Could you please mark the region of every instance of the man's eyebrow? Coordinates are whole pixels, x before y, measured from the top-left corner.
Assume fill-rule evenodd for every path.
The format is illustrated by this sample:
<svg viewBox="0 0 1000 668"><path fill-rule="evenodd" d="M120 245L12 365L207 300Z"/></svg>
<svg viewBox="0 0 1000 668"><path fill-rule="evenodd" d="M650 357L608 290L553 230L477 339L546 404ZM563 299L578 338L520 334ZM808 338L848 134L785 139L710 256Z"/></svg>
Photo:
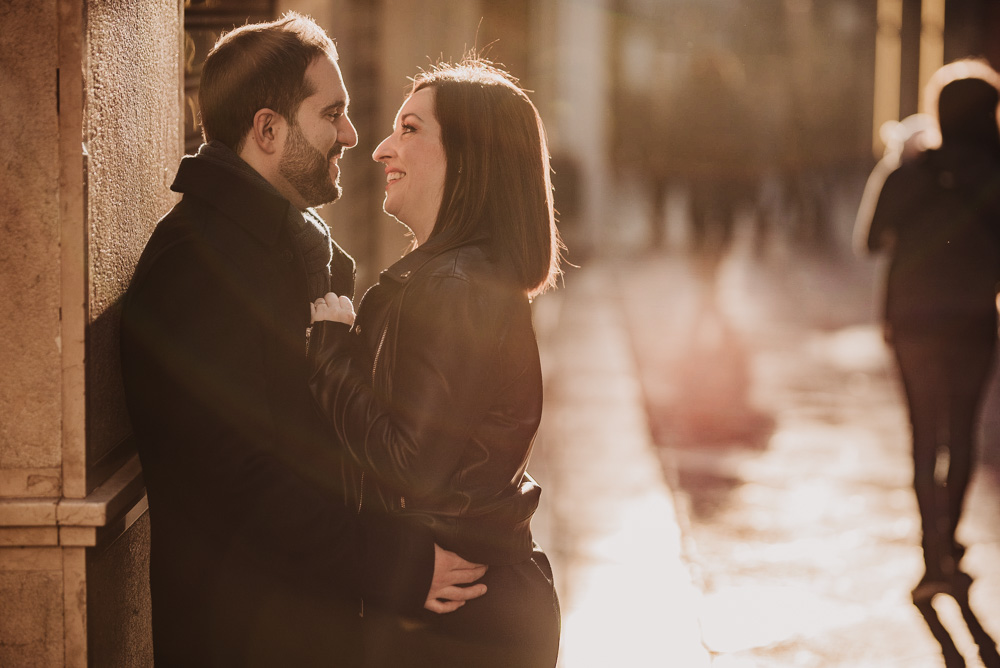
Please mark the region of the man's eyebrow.
<svg viewBox="0 0 1000 668"><path fill-rule="evenodd" d="M344 100L339 100L326 105L322 108L320 113L324 114L335 111L342 111L348 107L349 103L349 98Z"/></svg>

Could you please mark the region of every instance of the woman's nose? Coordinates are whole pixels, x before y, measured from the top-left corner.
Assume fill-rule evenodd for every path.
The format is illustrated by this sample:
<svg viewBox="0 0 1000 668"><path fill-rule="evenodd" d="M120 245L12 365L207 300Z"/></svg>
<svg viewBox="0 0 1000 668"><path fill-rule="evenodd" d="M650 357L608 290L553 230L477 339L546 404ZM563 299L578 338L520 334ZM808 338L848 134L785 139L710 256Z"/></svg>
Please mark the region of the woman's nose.
<svg viewBox="0 0 1000 668"><path fill-rule="evenodd" d="M381 162L389 157L389 146L391 138L391 135L383 139L375 149L372 154L372 159L377 162Z"/></svg>

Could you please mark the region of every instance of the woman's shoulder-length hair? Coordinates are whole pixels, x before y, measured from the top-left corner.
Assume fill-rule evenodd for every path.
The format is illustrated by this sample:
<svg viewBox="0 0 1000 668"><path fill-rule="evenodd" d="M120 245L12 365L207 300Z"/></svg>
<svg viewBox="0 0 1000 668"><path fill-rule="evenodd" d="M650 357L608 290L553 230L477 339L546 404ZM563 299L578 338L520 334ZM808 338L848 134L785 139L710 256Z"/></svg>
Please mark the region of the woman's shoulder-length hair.
<svg viewBox="0 0 1000 668"><path fill-rule="evenodd" d="M425 245L451 247L484 240L492 255L506 266L529 296L535 296L554 286L560 274L561 245L554 217L549 158L545 133L538 111L524 91L509 74L482 58L470 54L458 64L441 64L415 77L411 93L431 87L435 95L434 106L447 162L442 203L432 232Z"/></svg>

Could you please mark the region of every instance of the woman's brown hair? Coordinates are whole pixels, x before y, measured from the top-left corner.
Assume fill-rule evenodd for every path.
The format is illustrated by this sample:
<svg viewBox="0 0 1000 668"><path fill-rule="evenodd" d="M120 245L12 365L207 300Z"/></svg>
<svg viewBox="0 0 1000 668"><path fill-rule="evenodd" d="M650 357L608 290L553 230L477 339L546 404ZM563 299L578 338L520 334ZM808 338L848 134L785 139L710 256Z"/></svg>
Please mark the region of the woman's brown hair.
<svg viewBox="0 0 1000 668"><path fill-rule="evenodd" d="M447 164L442 202L433 230L425 245L452 247L485 238L494 255L508 267L529 296L534 296L555 285L560 274L561 246L554 218L549 158L544 129L536 107L511 75L484 59L469 55L458 64L442 64L415 77L411 93L431 87L435 94L435 114L440 127Z"/></svg>

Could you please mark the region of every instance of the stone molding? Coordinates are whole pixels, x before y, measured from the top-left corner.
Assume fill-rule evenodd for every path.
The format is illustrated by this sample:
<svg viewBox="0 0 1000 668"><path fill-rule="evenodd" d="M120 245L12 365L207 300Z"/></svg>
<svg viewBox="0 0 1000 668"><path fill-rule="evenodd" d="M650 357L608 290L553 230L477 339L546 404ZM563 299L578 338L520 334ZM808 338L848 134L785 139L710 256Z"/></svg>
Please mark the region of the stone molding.
<svg viewBox="0 0 1000 668"><path fill-rule="evenodd" d="M134 454L117 472L83 499L51 497L47 498L16 498L0 499L0 546L81 546L90 547L110 543L145 513L148 507L138 456Z"/></svg>

